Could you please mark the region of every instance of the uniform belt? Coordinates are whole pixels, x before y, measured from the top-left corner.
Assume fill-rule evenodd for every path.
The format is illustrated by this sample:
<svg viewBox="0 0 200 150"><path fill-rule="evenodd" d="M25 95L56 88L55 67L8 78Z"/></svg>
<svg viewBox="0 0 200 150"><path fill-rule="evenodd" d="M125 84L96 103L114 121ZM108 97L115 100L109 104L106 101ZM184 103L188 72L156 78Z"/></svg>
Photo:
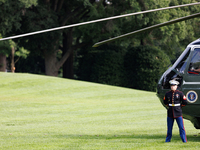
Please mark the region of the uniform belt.
<svg viewBox="0 0 200 150"><path fill-rule="evenodd" d="M180 104L169 104L169 106L180 106Z"/></svg>

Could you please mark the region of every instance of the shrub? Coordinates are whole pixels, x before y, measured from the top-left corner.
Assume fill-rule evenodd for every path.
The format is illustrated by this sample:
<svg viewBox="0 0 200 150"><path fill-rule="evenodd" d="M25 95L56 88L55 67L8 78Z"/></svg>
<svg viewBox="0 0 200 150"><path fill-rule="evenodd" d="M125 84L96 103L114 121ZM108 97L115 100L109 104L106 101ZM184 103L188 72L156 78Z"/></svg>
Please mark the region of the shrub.
<svg viewBox="0 0 200 150"><path fill-rule="evenodd" d="M124 53L122 48L121 47L113 46L101 46L101 47L92 51L91 51L82 58L80 62L79 71L79 79L93 82L107 84L112 85L116 85L120 86L123 84L124 74Z"/></svg>
<svg viewBox="0 0 200 150"><path fill-rule="evenodd" d="M125 65L126 75L127 81L124 86L136 89L152 91L156 91L156 89L157 83L159 78L162 74L167 68L170 63L170 60L168 56L161 50L155 47L149 46L140 46L138 47L133 47L129 48L126 54L125 59Z"/></svg>

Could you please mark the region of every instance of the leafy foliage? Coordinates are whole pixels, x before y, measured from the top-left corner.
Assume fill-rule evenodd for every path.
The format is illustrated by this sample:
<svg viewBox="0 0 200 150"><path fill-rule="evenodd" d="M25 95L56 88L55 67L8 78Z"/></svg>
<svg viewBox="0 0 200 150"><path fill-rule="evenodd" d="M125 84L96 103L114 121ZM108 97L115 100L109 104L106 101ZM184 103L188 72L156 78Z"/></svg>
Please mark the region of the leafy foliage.
<svg viewBox="0 0 200 150"><path fill-rule="evenodd" d="M10 35L13 32L20 29L21 25L21 21L22 17L25 13L27 8L33 5L37 5L37 0L28 0L30 1L24 0L15 1L9 0L1 0L0 3L0 38ZM5 54L7 57L11 52L11 47L13 47L17 48L17 43L11 40L7 41L1 41L0 44L0 52L1 54ZM26 50L21 47L19 47L19 51L15 54L18 56L23 56L25 59L28 54Z"/></svg>
<svg viewBox="0 0 200 150"><path fill-rule="evenodd" d="M197 32L193 29L196 27L196 23L200 22L200 19L196 18L197 19L192 19L185 21L184 21L167 26L162 27L157 29L152 32L154 39L152 42L154 45L158 46L163 49L166 53L171 59L171 60L176 59L176 57L180 55L187 45L188 44L194 40L195 40L200 37L199 36L195 36L195 32ZM181 7L183 8L172 9L159 12L161 15L154 19L159 21L164 22L186 16L196 13L199 13L200 10L198 4L197 6ZM181 1L177 0L172 0L170 1L169 2L169 6L172 6L184 4L197 2L198 1L190 0L185 0Z"/></svg>
<svg viewBox="0 0 200 150"><path fill-rule="evenodd" d="M10 52L11 51L9 42L7 41L4 41L0 42L0 54L4 54L4 55L8 56Z"/></svg>
<svg viewBox="0 0 200 150"><path fill-rule="evenodd" d="M37 1L39 0L18 0L25 6L23 7L28 8L32 6L35 6L39 3Z"/></svg>
<svg viewBox="0 0 200 150"><path fill-rule="evenodd" d="M9 0L2 0L4 1L0 1L0 32L3 37L10 35L11 35L11 32L15 31L20 29L21 25L22 16L25 14L27 8L33 5L37 5L37 0L28 0L30 1L24 0L17 1Z"/></svg>
<svg viewBox="0 0 200 150"><path fill-rule="evenodd" d="M106 84L122 86L132 88L151 91L155 91L157 84L159 78L162 74L167 68L170 63L168 56L164 52L159 49L155 47L144 46L134 47L129 48L127 52L125 48L113 46L103 46L94 51L89 52L86 56L81 59L79 69L80 72L78 73L79 79L89 81Z"/></svg>
<svg viewBox="0 0 200 150"><path fill-rule="evenodd" d="M79 79L89 81L100 83L113 85L117 85L121 86L123 85L124 73L124 59L125 51L121 48L123 47L111 46L102 46L102 47L97 49L97 50L89 52L86 56L81 59L79 69Z"/></svg>
<svg viewBox="0 0 200 150"><path fill-rule="evenodd" d="M1 41L0 44L0 54L2 54L8 56L10 52L10 45L9 41ZM0 33L0 38L2 38L1 35Z"/></svg>
<svg viewBox="0 0 200 150"><path fill-rule="evenodd" d="M169 57L162 51L159 49L155 47L145 46L140 46L138 47L133 47L129 48L127 53L125 57L125 66L127 82L125 86L128 87L138 89L151 91L155 91L156 89L157 83L159 78L162 74L167 68L170 63Z"/></svg>
<svg viewBox="0 0 200 150"><path fill-rule="evenodd" d="M18 47L18 51L16 51L15 55L19 57L26 58L27 58L27 57L30 52L31 51L29 51L23 47Z"/></svg>

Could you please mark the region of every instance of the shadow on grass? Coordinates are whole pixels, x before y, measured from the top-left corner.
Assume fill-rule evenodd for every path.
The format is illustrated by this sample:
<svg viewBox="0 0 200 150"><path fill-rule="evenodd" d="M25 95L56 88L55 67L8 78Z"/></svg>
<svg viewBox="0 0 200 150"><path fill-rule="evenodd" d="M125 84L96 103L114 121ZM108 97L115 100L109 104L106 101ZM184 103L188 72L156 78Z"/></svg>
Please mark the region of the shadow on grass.
<svg viewBox="0 0 200 150"><path fill-rule="evenodd" d="M200 142L200 134L199 136L197 135L198 136L194 135L196 136L192 135L187 135L187 140L193 142Z"/></svg>
<svg viewBox="0 0 200 150"><path fill-rule="evenodd" d="M162 142L162 143L165 142L166 135L159 134L155 135L157 134L151 135L133 135L135 134L131 135L86 135L82 134L84 135L55 135L57 139L58 138L75 139L86 139L84 140L90 139L94 139L111 140L119 139L134 140L156 140ZM197 135L198 136L191 135L187 135L188 142L200 142L200 134L199 136ZM172 140L172 141L176 142L174 141L181 141L181 139L179 135L173 135Z"/></svg>

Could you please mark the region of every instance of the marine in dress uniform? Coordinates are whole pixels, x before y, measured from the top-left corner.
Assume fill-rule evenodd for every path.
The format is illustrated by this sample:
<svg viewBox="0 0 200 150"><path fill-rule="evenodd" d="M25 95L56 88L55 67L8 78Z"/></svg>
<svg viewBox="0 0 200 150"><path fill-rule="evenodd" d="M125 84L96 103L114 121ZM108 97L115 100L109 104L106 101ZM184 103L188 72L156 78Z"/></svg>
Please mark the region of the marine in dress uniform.
<svg viewBox="0 0 200 150"><path fill-rule="evenodd" d="M185 96L182 91L177 90L177 86L179 83L179 82L174 80L170 80L169 82L171 87L171 91L167 92L164 97L163 99L164 103L167 107L168 108L167 113L167 132L166 141L164 142L169 142L171 141L173 125L174 124L174 120L176 120L177 124L178 124L180 136L183 142L187 142L186 134L185 130L184 125L182 114L182 109L180 109L186 105L187 105L187 101Z"/></svg>

